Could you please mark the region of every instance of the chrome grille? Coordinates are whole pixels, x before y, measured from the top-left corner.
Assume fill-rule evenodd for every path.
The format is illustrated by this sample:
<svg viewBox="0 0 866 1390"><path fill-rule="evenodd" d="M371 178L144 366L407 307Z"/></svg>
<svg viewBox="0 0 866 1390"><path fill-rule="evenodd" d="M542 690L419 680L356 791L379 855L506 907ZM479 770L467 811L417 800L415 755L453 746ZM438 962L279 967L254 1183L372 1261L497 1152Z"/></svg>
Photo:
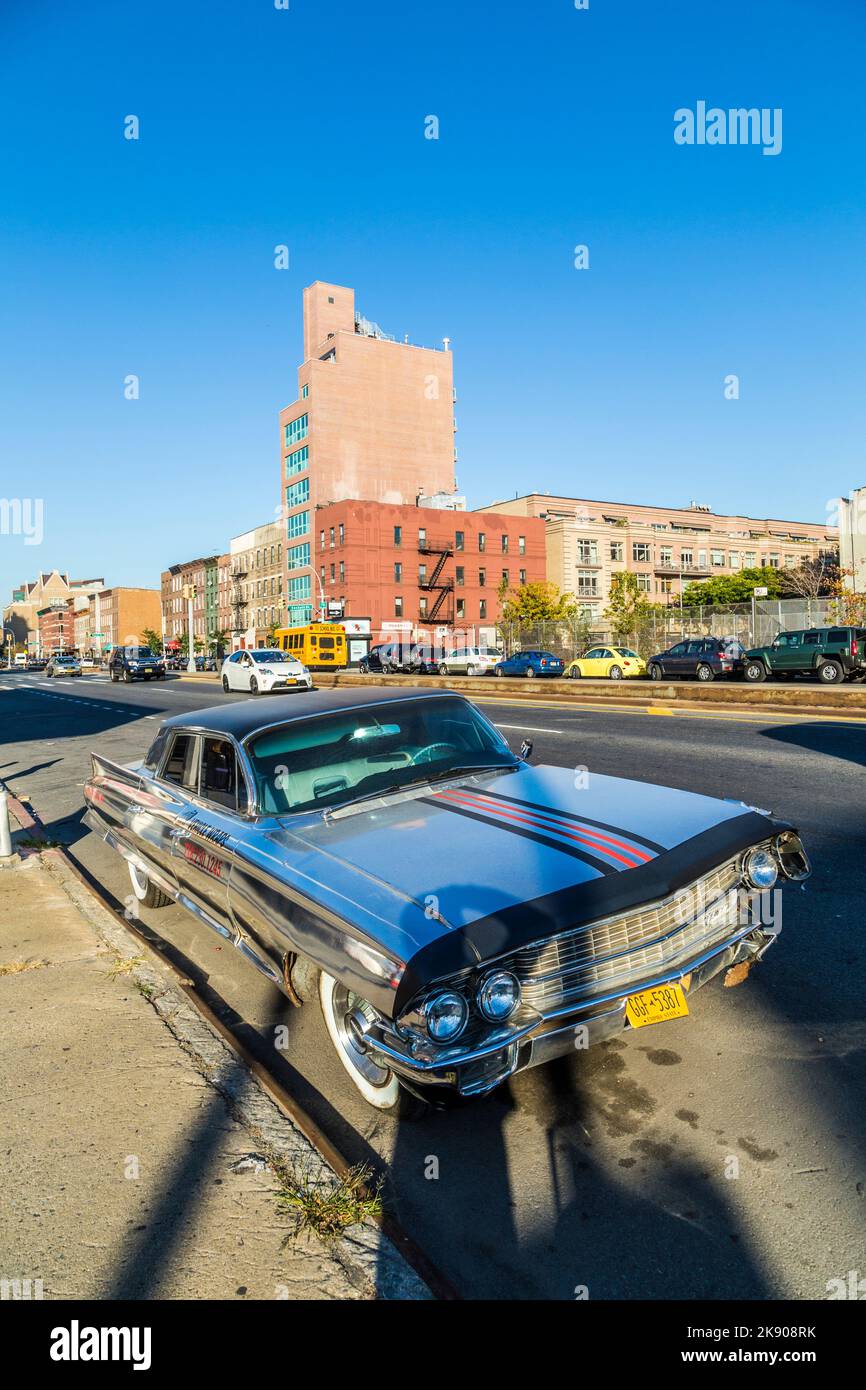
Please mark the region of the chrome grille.
<svg viewBox="0 0 866 1390"><path fill-rule="evenodd" d="M522 985L524 1004L545 1014L578 1001L626 989L678 967L735 935L741 922L741 870L739 857L732 859L674 895L641 908L557 935L526 947L509 958L508 967L515 971Z"/></svg>

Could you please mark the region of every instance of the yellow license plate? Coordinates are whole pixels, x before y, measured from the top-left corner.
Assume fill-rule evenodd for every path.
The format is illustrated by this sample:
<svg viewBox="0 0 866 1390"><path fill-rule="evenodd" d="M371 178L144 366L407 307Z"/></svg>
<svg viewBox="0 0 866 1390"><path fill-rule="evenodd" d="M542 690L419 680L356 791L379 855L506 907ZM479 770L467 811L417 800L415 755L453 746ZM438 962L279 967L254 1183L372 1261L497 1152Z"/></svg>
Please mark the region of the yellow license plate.
<svg viewBox="0 0 866 1390"><path fill-rule="evenodd" d="M636 1028L687 1015L689 1011L683 988L680 984L674 983L647 990L629 997L626 1004L626 1013L631 1026Z"/></svg>

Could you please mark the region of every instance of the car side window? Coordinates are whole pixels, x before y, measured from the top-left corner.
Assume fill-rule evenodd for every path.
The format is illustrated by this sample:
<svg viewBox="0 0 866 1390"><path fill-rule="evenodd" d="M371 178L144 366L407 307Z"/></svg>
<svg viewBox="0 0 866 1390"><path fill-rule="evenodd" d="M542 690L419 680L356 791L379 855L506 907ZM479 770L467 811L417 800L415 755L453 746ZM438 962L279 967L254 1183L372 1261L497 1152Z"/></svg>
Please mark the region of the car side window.
<svg viewBox="0 0 866 1390"><path fill-rule="evenodd" d="M686 646L686 654L691 656L694 655L702 654L704 650L704 641L691 641Z"/></svg>
<svg viewBox="0 0 866 1390"><path fill-rule="evenodd" d="M839 629L831 629L828 634L828 642L836 644L845 644L849 641L848 629Z"/></svg>
<svg viewBox="0 0 866 1390"><path fill-rule="evenodd" d="M687 647L686 643L682 642L677 644L671 648L669 653L671 656L678 657L685 655Z"/></svg>
<svg viewBox="0 0 866 1390"><path fill-rule="evenodd" d="M198 735L179 733L174 738L162 775L162 779L180 786L189 791L193 792L197 791L198 773L198 759L200 740Z"/></svg>
<svg viewBox="0 0 866 1390"><path fill-rule="evenodd" d="M235 750L231 741L217 737L205 737L201 765L200 795L206 800L234 811L246 809L246 798L243 778L239 777ZM241 788L243 792L239 799Z"/></svg>
<svg viewBox="0 0 866 1390"><path fill-rule="evenodd" d="M804 645L812 645L816 646L820 644L820 634L817 632L807 632L804 636Z"/></svg>

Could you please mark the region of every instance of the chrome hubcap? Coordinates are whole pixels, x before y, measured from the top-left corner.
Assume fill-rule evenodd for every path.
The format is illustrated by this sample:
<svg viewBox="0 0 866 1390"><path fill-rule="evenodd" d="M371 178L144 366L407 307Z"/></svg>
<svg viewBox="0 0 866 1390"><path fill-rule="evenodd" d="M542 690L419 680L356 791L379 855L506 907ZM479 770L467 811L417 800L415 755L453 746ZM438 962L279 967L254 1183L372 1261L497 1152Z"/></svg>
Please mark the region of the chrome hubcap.
<svg viewBox="0 0 866 1390"><path fill-rule="evenodd" d="M354 1069L370 1084L376 1086L385 1086L391 1081L391 1071L378 1063L372 1057L366 1036L375 1017L372 1007L353 992L338 983L333 990L333 1013L341 1048Z"/></svg>

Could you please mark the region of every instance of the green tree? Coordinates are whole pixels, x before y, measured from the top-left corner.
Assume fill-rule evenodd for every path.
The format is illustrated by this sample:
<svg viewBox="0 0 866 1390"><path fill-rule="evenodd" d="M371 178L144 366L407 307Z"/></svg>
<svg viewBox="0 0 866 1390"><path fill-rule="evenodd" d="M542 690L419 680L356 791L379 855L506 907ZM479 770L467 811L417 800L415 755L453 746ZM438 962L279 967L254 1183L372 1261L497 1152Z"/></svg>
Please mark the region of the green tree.
<svg viewBox="0 0 866 1390"><path fill-rule="evenodd" d="M614 641L620 643L626 641L645 623L652 613L652 607L645 594L639 587L637 577L634 573L627 571L619 571L611 575L609 602L604 614L610 625Z"/></svg>
<svg viewBox="0 0 866 1390"><path fill-rule="evenodd" d="M684 589L682 601L684 607L694 607L704 605L725 605L748 602L752 599L754 587L766 587L770 598L782 597L785 592L784 572L773 567L766 567L746 569L734 574L710 578L706 580L690 583Z"/></svg>
<svg viewBox="0 0 866 1390"><path fill-rule="evenodd" d="M563 593L551 581L534 581L510 590L504 580L498 590L501 623L524 627L543 622L557 622L570 621L578 616L578 607L572 595Z"/></svg>
<svg viewBox="0 0 866 1390"><path fill-rule="evenodd" d="M162 651L162 636L154 630L149 628L145 628L141 630L141 642L146 646L154 653L158 653Z"/></svg>

